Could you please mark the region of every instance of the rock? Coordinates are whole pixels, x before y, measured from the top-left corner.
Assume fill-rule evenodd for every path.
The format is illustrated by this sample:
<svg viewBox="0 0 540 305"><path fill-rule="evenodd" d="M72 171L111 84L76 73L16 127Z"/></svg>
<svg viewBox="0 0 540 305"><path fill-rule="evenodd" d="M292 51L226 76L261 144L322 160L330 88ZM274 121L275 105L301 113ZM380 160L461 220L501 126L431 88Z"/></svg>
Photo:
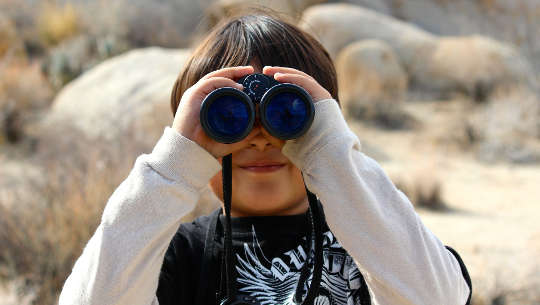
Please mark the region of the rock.
<svg viewBox="0 0 540 305"><path fill-rule="evenodd" d="M394 51L409 77L409 85L412 89L432 93L437 97L449 95L456 92L463 92L478 100L485 100L498 86L522 83L533 84L530 70L527 61L511 46L482 36L439 38L415 26L358 6L347 4L324 4L310 7L304 12L301 27L316 35L334 58L345 46L355 41L369 39L376 39L386 42Z"/></svg>
<svg viewBox="0 0 540 305"><path fill-rule="evenodd" d="M480 12L478 9L477 1L459 0L455 0L451 2L446 2L430 0L408 0L404 1L382 0L391 7L391 15L399 19L407 21L416 25L425 30L438 35L460 35L464 29L468 28L477 21L472 18L477 17Z"/></svg>
<svg viewBox="0 0 540 305"><path fill-rule="evenodd" d="M47 55L46 59L43 63L43 69L47 75L52 85L59 90L66 84L80 75L80 74L96 65L100 62L108 58L126 51L128 47L126 43L117 40L117 38L111 36L107 37L99 37L83 34L65 41L50 50Z"/></svg>
<svg viewBox="0 0 540 305"><path fill-rule="evenodd" d="M536 70L540 69L540 54L539 49L540 43L537 37L540 30L540 2L536 0L525 0L513 1L497 0L481 1L459 0L446 1L424 0L346 0L346 2L357 4L411 23L431 33L443 36L482 35L514 45L527 57L531 64L535 66Z"/></svg>
<svg viewBox="0 0 540 305"><path fill-rule="evenodd" d="M344 48L338 55L336 61L336 69L338 76L340 91L340 101L347 115L365 122L371 122L380 127L391 129L412 128L415 124L414 119L402 110L400 105L407 93L407 76L390 46L383 41L375 40L365 40L353 43Z"/></svg>
<svg viewBox="0 0 540 305"><path fill-rule="evenodd" d="M417 75L417 81L423 86L435 91L448 92L461 91L479 101L485 101L496 87L523 84L527 84L531 73L524 58L511 46L483 36L466 36L462 37L441 37L428 61L428 70L422 75Z"/></svg>
<svg viewBox="0 0 540 305"><path fill-rule="evenodd" d="M67 85L63 89L57 96L43 125L65 124L81 131L90 139L102 138L108 140L115 140L128 134L141 138L149 138L150 144L160 136L164 127L171 124L172 118L169 103L170 94L174 83L180 71L190 52L186 50L168 50L155 47L131 51L108 60L88 71Z"/></svg>
<svg viewBox="0 0 540 305"><path fill-rule="evenodd" d="M388 1L382 0L346 0L342 1L338 0L334 0L332 1L328 1L328 3L348 3L358 5L377 12L387 15L392 15L393 13L393 3L388 3Z"/></svg>
<svg viewBox="0 0 540 305"><path fill-rule="evenodd" d="M389 45L382 41L376 40L365 40L353 43L349 45L340 52L336 60L336 70L338 74L340 93L340 101L344 108L354 112L355 105L360 104L368 104L380 102L386 102L397 103L402 101L407 91L407 76L398 59Z"/></svg>
<svg viewBox="0 0 540 305"><path fill-rule="evenodd" d="M199 25L204 29L208 28L203 19L206 10L211 1L173 0L150 1L142 0L120 0L111 2L95 1L82 2L80 11L84 16L90 32L97 36L113 36L130 43L131 47L139 48L149 46L157 46L173 48L179 48L188 47L192 40L194 31Z"/></svg>
<svg viewBox="0 0 540 305"><path fill-rule="evenodd" d="M384 41L392 47L406 70L411 74L415 74L417 70L421 70L426 54L430 54L436 45L437 38L431 34L415 26L359 6L350 4L323 4L313 6L305 10L301 20L300 27L316 36L329 52L334 59L338 52L347 45L358 40L375 39Z"/></svg>
<svg viewBox="0 0 540 305"><path fill-rule="evenodd" d="M298 19L304 10L309 6L325 2L325 0L257 0L217 0L209 11L210 24L213 25L217 23L222 19L243 10L243 9L258 8L269 9L279 14L284 15L293 19Z"/></svg>
<svg viewBox="0 0 540 305"><path fill-rule="evenodd" d="M59 168L69 168L91 163L92 158L114 160L116 169L127 171L137 155L145 151L150 151L161 135L165 126L170 126L173 118L170 108L169 100L172 87L184 63L190 54L188 49L168 50L155 47L135 50L110 59L91 69L69 84L58 94L48 115L41 124L36 127L40 145L37 152L45 161L69 150L70 154L64 156L61 161L68 165ZM219 201L209 189L203 192L197 208L182 220L189 221L195 217L213 210L219 206Z"/></svg>

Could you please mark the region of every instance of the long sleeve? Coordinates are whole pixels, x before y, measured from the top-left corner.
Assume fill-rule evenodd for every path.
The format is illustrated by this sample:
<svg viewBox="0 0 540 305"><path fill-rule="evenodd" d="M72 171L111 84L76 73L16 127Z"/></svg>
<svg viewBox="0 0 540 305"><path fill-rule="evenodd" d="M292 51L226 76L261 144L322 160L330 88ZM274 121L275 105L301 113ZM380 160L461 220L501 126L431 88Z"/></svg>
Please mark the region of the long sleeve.
<svg viewBox="0 0 540 305"><path fill-rule="evenodd" d="M138 157L133 168L128 176L114 192L107 203L99 226L75 264L71 274L65 283L59 301L59 305L149 305L158 303L155 296L160 272L166 250L180 223L180 219L194 208L202 190L212 176L221 169L220 163L202 148L167 126L151 154L144 154Z"/></svg>
<svg viewBox="0 0 540 305"><path fill-rule="evenodd" d="M288 141L283 149L283 153L303 172L307 187L318 196L324 207L328 225L343 246L353 258L360 270L364 274L375 304L384 305L465 305L469 294L469 288L463 277L458 261L445 247L437 237L424 225L406 196L394 186L377 162L362 153L360 142L356 136L348 127L335 100L324 100L315 104L316 114L312 127L305 135L296 140Z"/></svg>

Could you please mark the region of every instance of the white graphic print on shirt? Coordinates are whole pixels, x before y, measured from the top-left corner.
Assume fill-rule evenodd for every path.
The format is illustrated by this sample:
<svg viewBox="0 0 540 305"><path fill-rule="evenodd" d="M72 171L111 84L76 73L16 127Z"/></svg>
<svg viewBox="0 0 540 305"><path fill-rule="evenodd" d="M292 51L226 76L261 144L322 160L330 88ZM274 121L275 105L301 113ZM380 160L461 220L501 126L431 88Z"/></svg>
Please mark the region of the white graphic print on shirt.
<svg viewBox="0 0 540 305"><path fill-rule="evenodd" d="M294 249L287 251L281 255L270 259L266 258L257 239L254 228L252 228L253 240L252 244L244 243L244 253L237 254L237 266L239 291L243 294L247 294L254 297L263 305L273 305L277 304L294 305L293 299L301 268L305 261L307 256L303 245L299 245ZM323 248L324 263L320 290L314 304L319 305L361 305L359 294L362 283L361 275L353 260L340 245L331 232L327 231L324 235ZM305 295L309 286L304 286ZM311 275L306 284L311 283Z"/></svg>

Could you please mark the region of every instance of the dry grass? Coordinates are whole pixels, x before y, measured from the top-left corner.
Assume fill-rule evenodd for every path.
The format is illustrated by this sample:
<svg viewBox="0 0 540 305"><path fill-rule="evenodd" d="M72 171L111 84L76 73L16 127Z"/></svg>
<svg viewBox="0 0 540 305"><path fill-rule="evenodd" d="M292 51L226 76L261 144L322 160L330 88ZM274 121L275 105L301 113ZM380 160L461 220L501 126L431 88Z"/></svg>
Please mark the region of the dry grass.
<svg viewBox="0 0 540 305"><path fill-rule="evenodd" d="M472 132L477 141L475 149L478 156L481 160L491 162L501 160L516 163L532 163L540 161L540 142L537 141L540 137L540 100L536 93L516 87L507 89L495 93L488 104L473 110L468 120Z"/></svg>
<svg viewBox="0 0 540 305"><path fill-rule="evenodd" d="M427 180L420 180L415 182L412 184L407 184L400 181L395 182L397 188L401 190L409 199L414 206L419 208L423 208L436 211L444 211L449 209L442 198L442 185L438 182L431 181Z"/></svg>
<svg viewBox="0 0 540 305"><path fill-rule="evenodd" d="M471 305L531 305L539 304L540 300L540 291L532 276L530 276L531 281L523 284L518 288L509 288L500 283L495 283L496 287L490 291L481 291L475 290L473 281L473 294L471 300Z"/></svg>
<svg viewBox="0 0 540 305"><path fill-rule="evenodd" d="M51 2L46 2L42 4L41 10L38 13L37 26L42 40L49 45L55 45L66 39L74 36L81 31L82 25L79 21L79 16L74 6L68 2L62 5Z"/></svg>
<svg viewBox="0 0 540 305"><path fill-rule="evenodd" d="M29 179L24 188L27 194L15 194L13 202L0 202L0 280L8 282L16 281L23 284L19 287L20 294L33 295L33 304L54 304L66 278L70 273L73 265L98 224L103 207L112 193L131 168L134 158L125 155L125 150L119 151L118 147L125 149L133 149L135 143L127 143L111 145L85 142L80 135L63 129L56 132L63 132L61 143L53 131L39 140L44 144L35 160L43 166L44 177ZM28 192L37 196L29 197ZM28 198L41 198L36 201Z"/></svg>
<svg viewBox="0 0 540 305"><path fill-rule="evenodd" d="M497 2L497 0L477 0L478 3L482 9L487 10L499 10L500 8Z"/></svg>
<svg viewBox="0 0 540 305"><path fill-rule="evenodd" d="M425 160L426 164L424 167L419 167L408 172L406 176L402 174L396 175L392 178L397 188L401 190L409 199L414 206L420 208L437 211L445 211L449 209L443 198L443 187L437 167L433 160Z"/></svg>
<svg viewBox="0 0 540 305"><path fill-rule="evenodd" d="M20 42L17 38L17 35L15 27L12 21L8 18L2 14L0 14L0 58L2 58L8 54L14 47L20 48Z"/></svg>
<svg viewBox="0 0 540 305"><path fill-rule="evenodd" d="M24 279L25 287L20 287L22 292L35 294L35 304L52 304L65 279L69 273L74 262L91 233L95 229L104 200L103 195L109 193L111 187L106 178L97 184L84 185L77 179L68 179L58 172L58 168L52 168L48 170L46 185L27 185L33 191L44 195L41 202L27 203L22 202L8 210L4 206L0 206L0 246L3 250L0 254L0 262L3 266L0 270L0 278L7 280Z"/></svg>
<svg viewBox="0 0 540 305"><path fill-rule="evenodd" d="M0 145L4 142L15 143L24 138L24 127L28 121L33 120L34 115L48 106L52 100L53 94L51 87L41 72L40 66L36 63L30 64L26 59L18 59L4 62L0 59Z"/></svg>

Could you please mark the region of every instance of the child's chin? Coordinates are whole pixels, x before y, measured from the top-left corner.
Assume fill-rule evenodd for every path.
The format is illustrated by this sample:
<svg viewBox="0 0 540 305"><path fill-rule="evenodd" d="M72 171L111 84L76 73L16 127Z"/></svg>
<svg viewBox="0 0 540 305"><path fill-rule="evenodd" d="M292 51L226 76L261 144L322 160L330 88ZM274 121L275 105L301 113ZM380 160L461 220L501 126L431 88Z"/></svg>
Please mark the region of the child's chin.
<svg viewBox="0 0 540 305"><path fill-rule="evenodd" d="M292 200L292 196L287 197L282 195L287 194L284 190L279 190L277 189L273 191L268 190L261 192L257 192L246 194L242 196L241 205L239 208L245 216L254 216L263 215L268 216L272 215L291 214L284 211L294 210L298 204L298 200Z"/></svg>
<svg viewBox="0 0 540 305"><path fill-rule="evenodd" d="M278 205L274 206L246 205L233 210L233 215L235 214L240 217L253 216L274 216L292 214L286 212L290 210L288 206L282 206Z"/></svg>
<svg viewBox="0 0 540 305"><path fill-rule="evenodd" d="M286 165L284 164L282 165L266 166L262 166L242 167L240 168L244 173L251 174L255 176L262 176L270 174L276 174L285 169L286 169Z"/></svg>

